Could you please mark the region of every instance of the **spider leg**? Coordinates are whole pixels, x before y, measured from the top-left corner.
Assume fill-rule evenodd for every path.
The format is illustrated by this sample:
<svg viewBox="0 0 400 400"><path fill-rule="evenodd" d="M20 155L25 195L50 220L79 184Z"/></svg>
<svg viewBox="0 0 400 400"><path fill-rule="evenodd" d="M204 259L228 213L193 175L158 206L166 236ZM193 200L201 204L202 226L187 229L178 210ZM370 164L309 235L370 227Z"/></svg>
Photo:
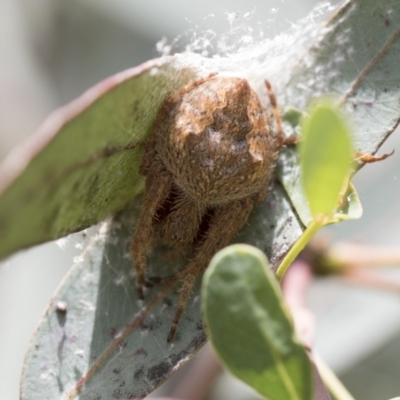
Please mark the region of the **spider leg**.
<svg viewBox="0 0 400 400"><path fill-rule="evenodd" d="M173 209L162 224L162 236L165 241L178 246L184 246L193 242L198 232L201 221L205 211L203 207L187 197L181 197L176 203Z"/></svg>
<svg viewBox="0 0 400 400"><path fill-rule="evenodd" d="M183 95L191 91L198 86L202 85L203 83L216 76L218 74L215 72L211 72L213 73L209 73L207 76L200 78L196 79L185 86L177 92L172 96L176 99L180 99Z"/></svg>
<svg viewBox="0 0 400 400"><path fill-rule="evenodd" d="M147 140L146 142L146 146L144 151L139 169L139 173L145 177L148 173L155 158L156 151L155 146L156 148L156 132L155 130Z"/></svg>
<svg viewBox="0 0 400 400"><path fill-rule="evenodd" d="M145 285L144 272L147 254L151 246L152 230L152 224L157 208L167 197L170 191L172 183L172 177L159 160L153 160L153 164L148 171L145 186L144 202L139 220L131 244L131 253L136 273L138 293L139 298L143 298L143 285Z"/></svg>
<svg viewBox="0 0 400 400"><path fill-rule="evenodd" d="M273 113L276 124L278 137L282 145L289 146L298 144L301 139L297 136L285 137L283 129L282 120L281 114L278 107L276 97L274 93L271 85L269 81L265 80L265 86L266 86Z"/></svg>
<svg viewBox="0 0 400 400"><path fill-rule="evenodd" d="M173 339L177 326L193 287L197 274L206 268L214 254L221 249L229 244L238 231L247 221L250 213L253 208L255 201L252 197L240 200L236 200L217 209L213 218L205 240L199 246L194 257L189 263L184 270L176 275L175 278L183 281L180 297L175 316L167 339L168 343Z"/></svg>
<svg viewBox="0 0 400 400"><path fill-rule="evenodd" d="M373 163L379 161L384 160L394 154L394 150L392 150L392 152L381 156L377 156L366 154L359 152L355 152L354 156L356 161L362 163Z"/></svg>
<svg viewBox="0 0 400 400"><path fill-rule="evenodd" d="M282 144L284 144L285 138L283 130L282 121L281 115L278 107L276 97L274 93L271 85L269 81L265 80L265 85L267 89L268 94L276 124L278 137Z"/></svg>

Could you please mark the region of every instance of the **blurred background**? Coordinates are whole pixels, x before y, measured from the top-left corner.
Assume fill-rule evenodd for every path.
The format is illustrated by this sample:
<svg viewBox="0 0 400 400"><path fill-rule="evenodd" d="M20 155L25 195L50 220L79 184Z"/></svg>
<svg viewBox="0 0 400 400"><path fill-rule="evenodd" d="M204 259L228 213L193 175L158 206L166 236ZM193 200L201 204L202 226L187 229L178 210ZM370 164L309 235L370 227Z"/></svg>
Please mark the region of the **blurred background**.
<svg viewBox="0 0 400 400"><path fill-rule="evenodd" d="M316 0L192 0L148 1L120 0L58 0L1 0L0 27L0 159L4 158L11 148L31 134L53 109L68 102L105 77L158 56L155 44L165 37L169 43L182 34L181 42L189 41L193 33L211 29L217 33L229 31L228 17L249 15L266 37L271 37L287 29L300 18L305 18L316 4ZM340 377L355 397L364 400L383 400L400 394L400 300L398 292L372 289L343 283L339 278L330 277L314 279L308 298L308 305L317 317L315 349ZM19 397L19 376L30 337L54 290L80 251L78 241L71 239L43 245L19 253L0 264L0 400L13 400ZM364 215L361 220L342 223L327 230L334 240L352 240L369 244L399 246L400 228L396 222L400 209L400 145L400 135L395 132L380 151L389 153L394 147L398 153L384 162L366 167L357 175L355 183L364 207ZM209 399L246 399L257 398L253 393L226 374L219 374ZM156 395L161 395L192 375L187 367ZM219 371L205 349L202 353L209 371ZM381 272L392 281L400 277L397 269ZM194 368L199 368L200 356L195 358Z"/></svg>

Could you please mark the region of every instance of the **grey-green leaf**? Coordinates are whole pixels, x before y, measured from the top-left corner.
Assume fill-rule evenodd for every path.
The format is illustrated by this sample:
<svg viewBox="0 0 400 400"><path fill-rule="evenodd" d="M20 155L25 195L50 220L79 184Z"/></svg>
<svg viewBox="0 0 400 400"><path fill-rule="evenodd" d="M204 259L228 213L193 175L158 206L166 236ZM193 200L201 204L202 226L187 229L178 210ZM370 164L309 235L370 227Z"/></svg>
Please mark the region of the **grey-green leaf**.
<svg viewBox="0 0 400 400"><path fill-rule="evenodd" d="M304 349L298 341L275 276L270 269L267 259L261 251L251 246L239 244L227 247L214 256L204 276L202 289L204 316L208 333L213 345L227 368L235 375L270 400L308 400L312 398L312 371L310 362Z"/></svg>
<svg viewBox="0 0 400 400"><path fill-rule="evenodd" d="M137 197L131 205L117 216L111 224L104 224L78 262L66 277L55 294L33 337L25 361L21 382L21 400L70 399L77 397L89 400L101 395L108 399L139 398L150 392L205 343L206 338L203 331L199 295L199 282L180 322L173 343L169 345L166 340L180 294L173 290L157 300L142 322L138 318L138 313L149 305L165 289L160 285L156 285L146 294L144 304L140 304L137 297L133 267L129 252L131 236L141 207L141 197ZM242 231L237 239L251 243L266 251L277 264L287 251L287 242L295 240L301 233L301 227L282 188L278 184L271 187L269 197L257 206L249 221L249 225ZM154 251L148 261L147 276L167 276L184 265L187 260L167 262L164 257L165 249L161 246ZM67 312L56 309L59 301L67 304Z"/></svg>
<svg viewBox="0 0 400 400"><path fill-rule="evenodd" d="M171 345L166 342L179 293L171 290L161 296L163 288L158 284L146 293L146 298L143 303L137 299L133 267L129 253L129 244L133 226L140 210L141 201L139 197L133 204L117 216L112 223L103 223L80 259L65 278L52 300L35 333L25 360L21 383L21 400L88 399L102 398L110 400L117 399L142 398L170 375L183 359L191 356L206 340L199 317L201 304L197 296L192 298L182 319L175 340ZM181 267L183 263L165 262L158 251L149 261L149 275L160 274L160 269L150 267L163 264L162 274L169 275L175 269ZM66 305L65 311L58 308L59 301Z"/></svg>
<svg viewBox="0 0 400 400"><path fill-rule="evenodd" d="M352 132L354 150L367 154L374 154L386 138L396 127L400 120L400 48L400 2L367 0L349 0L344 2L331 18L322 28L319 35L300 59L296 61L285 84L281 95L278 99L281 105L293 107L305 111L311 101L323 95L330 94L338 98L349 121ZM279 163L279 175L303 223L307 225L310 221L310 215L301 192L300 172L297 155L294 149L285 149Z"/></svg>

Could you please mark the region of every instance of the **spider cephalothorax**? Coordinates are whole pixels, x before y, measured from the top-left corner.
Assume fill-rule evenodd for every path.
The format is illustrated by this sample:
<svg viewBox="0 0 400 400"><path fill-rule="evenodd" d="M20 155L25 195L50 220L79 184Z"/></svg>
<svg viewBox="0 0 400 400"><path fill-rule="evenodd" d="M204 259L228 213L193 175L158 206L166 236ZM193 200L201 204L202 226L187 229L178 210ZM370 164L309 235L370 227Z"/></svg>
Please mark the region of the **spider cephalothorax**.
<svg viewBox="0 0 400 400"><path fill-rule="evenodd" d="M167 215L158 222L161 238L170 245L182 247L196 243L194 256L183 270L174 277L183 281L181 297L168 339L172 338L197 274L206 267L214 254L229 243L241 227L246 223L254 204L264 198L281 148L284 142L280 119L275 99L268 81L266 84L276 119L278 129L274 131L270 127L269 113L261 103L256 93L251 89L247 80L233 77L222 77L213 75L196 80L170 96L165 100L159 112L141 162L140 173L146 177L143 209L132 242L131 250L136 272L139 296L143 298L144 273L147 255L151 247L152 230L159 207L174 193L172 206ZM206 214L211 216L201 240L197 242L200 225Z"/></svg>

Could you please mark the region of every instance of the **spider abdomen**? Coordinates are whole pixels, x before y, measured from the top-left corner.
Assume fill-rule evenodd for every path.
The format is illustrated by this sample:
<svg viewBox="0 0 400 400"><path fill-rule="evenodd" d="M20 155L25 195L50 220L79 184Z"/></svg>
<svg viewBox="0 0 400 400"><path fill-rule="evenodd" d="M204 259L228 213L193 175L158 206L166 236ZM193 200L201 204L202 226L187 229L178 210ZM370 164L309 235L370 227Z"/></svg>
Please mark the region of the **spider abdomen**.
<svg viewBox="0 0 400 400"><path fill-rule="evenodd" d="M256 94L245 79L226 77L215 77L196 86L191 90L182 94L176 93L167 100L164 107L169 107L162 114L168 116L163 129L157 132L158 137L156 151L161 160L172 176L175 183L186 194L199 202L218 204L247 197L257 193L267 185L273 171L281 145L279 138L269 128L267 113Z"/></svg>

